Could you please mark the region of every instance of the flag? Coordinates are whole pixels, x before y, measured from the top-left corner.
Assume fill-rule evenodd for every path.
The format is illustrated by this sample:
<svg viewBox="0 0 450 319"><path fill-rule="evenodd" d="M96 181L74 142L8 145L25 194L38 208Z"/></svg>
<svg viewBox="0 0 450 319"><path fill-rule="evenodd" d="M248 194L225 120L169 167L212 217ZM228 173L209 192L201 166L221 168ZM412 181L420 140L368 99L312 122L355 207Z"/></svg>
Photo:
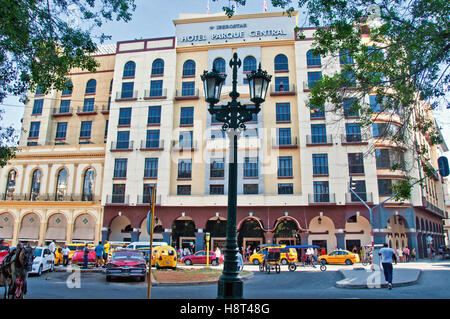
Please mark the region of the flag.
<svg viewBox="0 0 450 319"><path fill-rule="evenodd" d="M267 12L267 5L266 0L263 0L263 7L265 12Z"/></svg>

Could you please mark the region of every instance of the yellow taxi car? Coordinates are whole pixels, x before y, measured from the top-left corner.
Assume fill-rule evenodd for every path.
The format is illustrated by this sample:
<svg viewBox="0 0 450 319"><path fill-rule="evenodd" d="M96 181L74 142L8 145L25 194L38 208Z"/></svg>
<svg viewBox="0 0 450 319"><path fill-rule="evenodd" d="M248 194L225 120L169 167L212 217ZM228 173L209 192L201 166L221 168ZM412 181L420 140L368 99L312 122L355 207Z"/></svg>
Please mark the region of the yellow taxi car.
<svg viewBox="0 0 450 319"><path fill-rule="evenodd" d="M177 263L177 253L175 249L173 247L169 246L160 246L155 249L152 250L157 252L156 253L154 258L152 255L152 265L154 260L156 269L165 268L167 268L176 269Z"/></svg>
<svg viewBox="0 0 450 319"><path fill-rule="evenodd" d="M351 265L360 261L359 255L346 250L335 250L326 255L322 255L318 258L318 262L322 263L323 264L342 264Z"/></svg>
<svg viewBox="0 0 450 319"><path fill-rule="evenodd" d="M281 245L277 246L266 246L262 248L258 251L250 256L249 261L254 264L257 265L262 264L267 253L269 248L276 248L280 249L280 260L279 262L284 265L285 265L291 262L296 262L298 261L298 257L296 249L292 248L288 248L287 249L285 245Z"/></svg>

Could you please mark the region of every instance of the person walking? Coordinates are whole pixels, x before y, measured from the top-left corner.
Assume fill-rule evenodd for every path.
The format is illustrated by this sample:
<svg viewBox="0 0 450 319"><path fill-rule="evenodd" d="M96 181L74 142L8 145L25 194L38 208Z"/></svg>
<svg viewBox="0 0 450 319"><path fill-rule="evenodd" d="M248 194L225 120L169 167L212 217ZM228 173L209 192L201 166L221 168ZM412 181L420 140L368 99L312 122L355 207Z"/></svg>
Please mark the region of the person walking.
<svg viewBox="0 0 450 319"><path fill-rule="evenodd" d="M242 254L238 251L237 253L238 263L238 270L241 271L242 271L244 266L244 262Z"/></svg>
<svg viewBox="0 0 450 319"><path fill-rule="evenodd" d="M67 267L69 260L69 255L70 251L67 246L68 245L64 245L64 246L61 252L62 252L63 258L63 266L66 267Z"/></svg>
<svg viewBox="0 0 450 319"><path fill-rule="evenodd" d="M403 258L403 250L400 248L397 249L397 254L399 258L399 262L403 262L404 261Z"/></svg>
<svg viewBox="0 0 450 319"><path fill-rule="evenodd" d="M106 241L105 239L104 249L103 260L103 264L106 265L108 261L109 252L110 248L110 244L107 239Z"/></svg>
<svg viewBox="0 0 450 319"><path fill-rule="evenodd" d="M56 246L55 242L52 240L48 246L48 249L54 254L55 254Z"/></svg>
<svg viewBox="0 0 450 319"><path fill-rule="evenodd" d="M411 259L412 261L416 261L416 252L415 248L412 248L411 253Z"/></svg>
<svg viewBox="0 0 450 319"><path fill-rule="evenodd" d="M105 254L104 248L101 242L99 242L99 243L95 248L96 259L95 266L98 267L102 267L103 265L103 258L104 252Z"/></svg>
<svg viewBox="0 0 450 319"><path fill-rule="evenodd" d="M83 250L83 269L87 269L88 267L88 256L89 252L88 245L86 242L84 249Z"/></svg>
<svg viewBox="0 0 450 319"><path fill-rule="evenodd" d="M406 246L403 252L405 257L405 261L408 262L410 261L410 251L408 247L409 246Z"/></svg>
<svg viewBox="0 0 450 319"><path fill-rule="evenodd" d="M215 249L215 253L217 262L218 265L220 263L221 253L220 249L217 245L216 251Z"/></svg>
<svg viewBox="0 0 450 319"><path fill-rule="evenodd" d="M390 290L392 289L393 275L393 266L392 264L395 260L395 264L397 264L397 260L395 252L392 248L389 248L387 243L384 243L383 246L380 250L378 255L383 257L382 258L382 265L386 282L388 283L388 289Z"/></svg>

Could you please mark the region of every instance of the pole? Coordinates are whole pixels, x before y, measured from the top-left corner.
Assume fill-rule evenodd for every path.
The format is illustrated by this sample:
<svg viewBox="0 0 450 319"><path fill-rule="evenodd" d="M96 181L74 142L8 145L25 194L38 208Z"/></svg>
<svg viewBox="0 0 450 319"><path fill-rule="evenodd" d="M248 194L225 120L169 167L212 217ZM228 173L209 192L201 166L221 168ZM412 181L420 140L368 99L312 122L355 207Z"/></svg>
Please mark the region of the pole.
<svg viewBox="0 0 450 319"><path fill-rule="evenodd" d="M149 264L148 279L148 285L147 298L150 299L151 297L151 285L152 279L151 275L152 267L151 265L152 261L152 250L153 236L154 220L154 216L155 196L155 189L154 187L150 187L150 194L151 202L150 200L151 213L150 232L149 253L149 259L148 266Z"/></svg>
<svg viewBox="0 0 450 319"><path fill-rule="evenodd" d="M209 268L209 245L210 233L206 233L206 247L207 253L206 251L207 255L207 268Z"/></svg>

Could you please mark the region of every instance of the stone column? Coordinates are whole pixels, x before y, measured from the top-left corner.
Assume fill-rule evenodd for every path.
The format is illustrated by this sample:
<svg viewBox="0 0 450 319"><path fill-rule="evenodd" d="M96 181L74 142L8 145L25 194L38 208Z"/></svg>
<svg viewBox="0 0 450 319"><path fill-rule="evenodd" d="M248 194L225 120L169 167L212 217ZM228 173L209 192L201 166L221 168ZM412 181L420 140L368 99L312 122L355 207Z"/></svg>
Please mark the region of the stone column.
<svg viewBox="0 0 450 319"><path fill-rule="evenodd" d="M18 242L19 233L21 224L20 225L20 220L15 219L14 224L14 228L12 242L11 244L12 246L16 246Z"/></svg>
<svg viewBox="0 0 450 319"><path fill-rule="evenodd" d="M419 250L418 245L418 240L417 236L418 236L417 232L413 229L406 233L408 240L408 248L409 248L411 252L414 247L416 251L416 255Z"/></svg>
<svg viewBox="0 0 450 319"><path fill-rule="evenodd" d="M301 240L301 245L308 245L309 232L308 234L308 232L304 232L300 234Z"/></svg>
<svg viewBox="0 0 450 319"><path fill-rule="evenodd" d="M66 229L66 242L67 244L72 242L73 230L74 224L70 222L67 222Z"/></svg>
<svg viewBox="0 0 450 319"><path fill-rule="evenodd" d="M163 233L162 232L163 240L163 241L169 243L167 244L172 245L171 240L171 230L169 229L165 229ZM176 246L178 246L178 243L176 243Z"/></svg>
<svg viewBox="0 0 450 319"><path fill-rule="evenodd" d="M101 233L102 235L102 244L104 244L106 240L109 240L109 237L110 231L108 227L102 227Z"/></svg>
<svg viewBox="0 0 450 319"><path fill-rule="evenodd" d="M345 233L340 229L339 228L337 233L335 233L337 246L338 249L343 249L344 251L346 247L345 242Z"/></svg>
<svg viewBox="0 0 450 319"><path fill-rule="evenodd" d="M196 251L203 250L204 243L204 236L203 229L198 229L199 231L195 233L196 241L195 245L195 249Z"/></svg>
<svg viewBox="0 0 450 319"><path fill-rule="evenodd" d="M40 226L39 237L38 241L38 245L42 246L45 245L45 237L47 226L47 221L45 220L46 221L41 221Z"/></svg>
<svg viewBox="0 0 450 319"><path fill-rule="evenodd" d="M131 237L131 242L135 242L139 241L139 237L140 233L138 228L133 228L133 231L130 233Z"/></svg>

